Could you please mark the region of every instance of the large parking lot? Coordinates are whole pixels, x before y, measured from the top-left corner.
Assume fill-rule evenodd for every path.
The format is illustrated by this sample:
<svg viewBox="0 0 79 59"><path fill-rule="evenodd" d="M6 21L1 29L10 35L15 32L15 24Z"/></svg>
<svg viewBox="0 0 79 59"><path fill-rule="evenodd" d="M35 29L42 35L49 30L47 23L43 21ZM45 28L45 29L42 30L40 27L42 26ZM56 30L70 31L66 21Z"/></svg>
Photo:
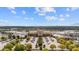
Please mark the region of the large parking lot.
<svg viewBox="0 0 79 59"><path fill-rule="evenodd" d="M15 31L13 31L14 32L10 31L8 34L2 35L0 34L0 36L2 36L2 37L0 37L0 50L3 50L4 51L8 49L10 45L9 46L7 46L8 48L5 48L7 44L8 45L8 44L13 44L12 48L11 48L11 51L14 51L15 47L16 47L16 45L20 44L20 45L24 45L25 47L24 48L26 48L27 45L30 45L31 47L30 49L33 51L40 51L40 50L43 50L44 51L45 50L46 51L46 50L49 50L50 51L52 50L52 51L60 51L60 50L64 50L64 51L70 51L70 50L73 50L71 49L72 47L75 48L75 46L78 46L78 37L75 36L75 38L77 38L77 39L74 39L74 37L71 35L71 36L69 36L69 33L66 32L65 34L64 32L53 32L51 33L51 32L47 32L46 33L44 32L44 36L42 36L43 34L42 34L43 31L42 31L41 32L39 31L39 33L38 33L38 30L37 33L39 34L40 33L41 36L39 36L36 34L36 32L33 32L31 33L32 35L31 36L27 35L27 32L26 33L25 32L15 32ZM27 49L24 49L26 51ZM50 34L52 34L52 36ZM78 47L76 47L77 49ZM11 33L12 32L12 34ZM45 35L45 34L47 34ZM12 36L12 35L14 35ZM37 35L35 36L35 35ZM73 46L73 45L75 45ZM9 33L10 33L10 34ZM8 34L9 34L9 35ZM68 35L67 35L68 34ZM22 46L23 47L23 46ZM16 50L15 51L16 51Z"/></svg>

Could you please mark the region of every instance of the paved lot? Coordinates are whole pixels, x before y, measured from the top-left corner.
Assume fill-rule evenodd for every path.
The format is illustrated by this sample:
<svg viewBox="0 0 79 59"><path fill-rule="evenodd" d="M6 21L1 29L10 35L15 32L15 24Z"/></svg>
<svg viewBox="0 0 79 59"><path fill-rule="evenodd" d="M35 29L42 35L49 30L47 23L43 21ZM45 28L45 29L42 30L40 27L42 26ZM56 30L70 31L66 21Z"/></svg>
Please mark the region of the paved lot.
<svg viewBox="0 0 79 59"><path fill-rule="evenodd" d="M53 38L47 37L43 37L44 44L46 45L46 48L50 49L50 45L53 44L57 45L56 46L56 49L60 49L58 46L61 44L57 43L57 40L56 39L52 37Z"/></svg>
<svg viewBox="0 0 79 59"><path fill-rule="evenodd" d="M58 47L60 44L57 42L57 40L54 38L53 37L42 37L43 38L43 45L45 45L46 48L48 48L50 50L50 46L51 44L55 44L56 45L56 50L60 50L60 48ZM26 42L26 39L23 39L23 41L20 42L21 44L28 44L28 43L31 43L32 44L32 49L40 49L35 47L38 39L38 37L31 37L31 39L28 42ZM5 40L4 42L0 42L0 51L4 46L5 45L11 41L8 41L6 42ZM12 41L12 40L11 40Z"/></svg>
<svg viewBox="0 0 79 59"><path fill-rule="evenodd" d="M57 47L60 45L55 38L52 37L51 39L55 40L51 43L56 45L56 49L59 50L61 48Z"/></svg>
<svg viewBox="0 0 79 59"><path fill-rule="evenodd" d="M27 43L31 43L32 45L32 49L36 49L35 46L37 42L38 38L36 37L32 37L30 41Z"/></svg>
<svg viewBox="0 0 79 59"><path fill-rule="evenodd" d="M59 42L58 44L56 40L56 39L52 37L53 38L47 37L41 37L43 38L43 42L45 43L42 44L46 46L46 48L50 49L50 45L53 44L55 44L58 49ZM38 38L39 37L31 37L31 39L27 42L26 43L26 39L22 39L24 40L19 43L24 44L31 43L32 45L32 49L36 49L35 46L37 42ZM0 51L4 46L5 45L11 41L7 42L0 42ZM51 39L55 40L53 41L53 43Z"/></svg>

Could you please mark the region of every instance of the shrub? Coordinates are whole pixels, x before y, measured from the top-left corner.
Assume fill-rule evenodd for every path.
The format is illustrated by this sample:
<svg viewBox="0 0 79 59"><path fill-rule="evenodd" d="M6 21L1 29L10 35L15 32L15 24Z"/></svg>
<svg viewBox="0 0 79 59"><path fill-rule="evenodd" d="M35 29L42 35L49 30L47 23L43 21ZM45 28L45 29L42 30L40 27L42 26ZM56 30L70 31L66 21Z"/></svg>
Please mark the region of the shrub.
<svg viewBox="0 0 79 59"><path fill-rule="evenodd" d="M1 41L5 41L6 39L7 38L2 36L1 39Z"/></svg>
<svg viewBox="0 0 79 59"><path fill-rule="evenodd" d="M30 37L27 37L28 42L30 39Z"/></svg>
<svg viewBox="0 0 79 59"><path fill-rule="evenodd" d="M75 47L77 48L73 48L72 51L79 51L79 47Z"/></svg>
<svg viewBox="0 0 79 59"><path fill-rule="evenodd" d="M32 45L33 44L30 43L26 44L26 49L27 51L31 51L32 49Z"/></svg>
<svg viewBox="0 0 79 59"><path fill-rule="evenodd" d="M59 48L63 49L62 50L66 48L67 47L63 44L61 44L60 43Z"/></svg>
<svg viewBox="0 0 79 59"><path fill-rule="evenodd" d="M11 43L9 43L5 45L4 48L5 49L7 49L12 50L13 46Z"/></svg>
<svg viewBox="0 0 79 59"><path fill-rule="evenodd" d="M72 44L68 46L68 49L71 50L77 46L74 44Z"/></svg>
<svg viewBox="0 0 79 59"><path fill-rule="evenodd" d="M67 40L65 44L66 46L67 49L69 45L73 44L73 41L69 40L68 41Z"/></svg>
<svg viewBox="0 0 79 59"><path fill-rule="evenodd" d="M16 39L16 43L19 43L20 41L20 39Z"/></svg>
<svg viewBox="0 0 79 59"><path fill-rule="evenodd" d="M52 50L57 47L55 46L57 45L52 44L51 43L50 47Z"/></svg>
<svg viewBox="0 0 79 59"><path fill-rule="evenodd" d="M42 37L39 37L37 43L40 47L41 45L42 47L43 41Z"/></svg>
<svg viewBox="0 0 79 59"><path fill-rule="evenodd" d="M16 43L14 50L17 51L24 51L25 50L25 46L22 44L18 43L17 45Z"/></svg>
<svg viewBox="0 0 79 59"><path fill-rule="evenodd" d="M67 41L63 39L59 39L58 42L62 44L65 44L66 42Z"/></svg>

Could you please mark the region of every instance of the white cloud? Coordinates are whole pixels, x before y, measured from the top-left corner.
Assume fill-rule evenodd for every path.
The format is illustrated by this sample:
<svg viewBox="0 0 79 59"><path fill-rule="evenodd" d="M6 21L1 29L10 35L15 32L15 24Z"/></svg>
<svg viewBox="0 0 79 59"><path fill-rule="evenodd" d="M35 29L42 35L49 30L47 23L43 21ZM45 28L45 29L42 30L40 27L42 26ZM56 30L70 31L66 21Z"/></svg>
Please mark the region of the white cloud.
<svg viewBox="0 0 79 59"><path fill-rule="evenodd" d="M79 7L70 7L65 9L67 10L65 11L74 11L79 9Z"/></svg>
<svg viewBox="0 0 79 59"><path fill-rule="evenodd" d="M59 15L60 19L61 18L65 16L62 14Z"/></svg>
<svg viewBox="0 0 79 59"><path fill-rule="evenodd" d="M23 19L27 20L30 18L26 17Z"/></svg>
<svg viewBox="0 0 79 59"><path fill-rule="evenodd" d="M70 15L68 14L66 14L66 17L70 17Z"/></svg>
<svg viewBox="0 0 79 59"><path fill-rule="evenodd" d="M71 11L74 11L79 9L79 7L71 7Z"/></svg>
<svg viewBox="0 0 79 59"><path fill-rule="evenodd" d="M44 13L38 13L38 15L43 16L46 14Z"/></svg>
<svg viewBox="0 0 79 59"><path fill-rule="evenodd" d="M62 18L59 18L60 21L64 21L66 19Z"/></svg>
<svg viewBox="0 0 79 59"><path fill-rule="evenodd" d="M54 8L50 7L37 7L39 8L35 8L37 12L56 12L56 10Z"/></svg>
<svg viewBox="0 0 79 59"><path fill-rule="evenodd" d="M70 11L70 8L66 8L66 11Z"/></svg>
<svg viewBox="0 0 79 59"><path fill-rule="evenodd" d="M22 10L22 14L24 14L25 16L26 12L25 10L24 10Z"/></svg>
<svg viewBox="0 0 79 59"><path fill-rule="evenodd" d="M65 17L70 17L70 15L68 14L62 15L64 14L60 14L58 18L59 18L60 21L64 21L65 19Z"/></svg>
<svg viewBox="0 0 79 59"><path fill-rule="evenodd" d="M23 19L28 20L34 20L34 18L30 17L26 17Z"/></svg>
<svg viewBox="0 0 79 59"><path fill-rule="evenodd" d="M15 7L6 7L11 10L15 10Z"/></svg>
<svg viewBox="0 0 79 59"><path fill-rule="evenodd" d="M12 10L11 9L11 13L16 14L16 11Z"/></svg>
<svg viewBox="0 0 79 59"><path fill-rule="evenodd" d="M45 12L54 12L55 14L56 10L54 8L50 7L45 7L47 8L42 8L42 11Z"/></svg>
<svg viewBox="0 0 79 59"><path fill-rule="evenodd" d="M54 16L46 16L45 18L49 21L55 20L58 19Z"/></svg>
<svg viewBox="0 0 79 59"><path fill-rule="evenodd" d="M36 12L40 12L40 7L37 7L35 8Z"/></svg>
<svg viewBox="0 0 79 59"><path fill-rule="evenodd" d="M10 13L16 14L15 8L16 9L15 7L6 7L12 12Z"/></svg>
<svg viewBox="0 0 79 59"><path fill-rule="evenodd" d="M35 9L36 11L34 12L39 14L37 15L42 15L42 16L46 14L47 12L51 12L56 13L56 10L52 7L36 7Z"/></svg>
<svg viewBox="0 0 79 59"><path fill-rule="evenodd" d="M58 21L64 21L65 19L63 14L59 15L59 17L55 16L46 16L45 19L49 21L55 20ZM68 14L67 16L69 16Z"/></svg>
<svg viewBox="0 0 79 59"><path fill-rule="evenodd" d="M66 19L63 17L66 17L62 14L60 14L58 20L63 21Z"/></svg>

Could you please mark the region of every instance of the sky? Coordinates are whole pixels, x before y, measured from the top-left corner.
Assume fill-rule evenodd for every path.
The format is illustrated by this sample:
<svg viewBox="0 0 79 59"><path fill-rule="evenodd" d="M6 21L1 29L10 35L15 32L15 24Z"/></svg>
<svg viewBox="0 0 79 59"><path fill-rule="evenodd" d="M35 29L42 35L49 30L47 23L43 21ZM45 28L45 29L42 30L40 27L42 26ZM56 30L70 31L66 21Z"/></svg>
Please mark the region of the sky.
<svg viewBox="0 0 79 59"><path fill-rule="evenodd" d="M79 8L77 7L0 7L0 26L79 26Z"/></svg>

